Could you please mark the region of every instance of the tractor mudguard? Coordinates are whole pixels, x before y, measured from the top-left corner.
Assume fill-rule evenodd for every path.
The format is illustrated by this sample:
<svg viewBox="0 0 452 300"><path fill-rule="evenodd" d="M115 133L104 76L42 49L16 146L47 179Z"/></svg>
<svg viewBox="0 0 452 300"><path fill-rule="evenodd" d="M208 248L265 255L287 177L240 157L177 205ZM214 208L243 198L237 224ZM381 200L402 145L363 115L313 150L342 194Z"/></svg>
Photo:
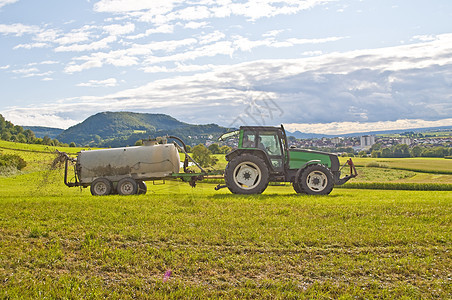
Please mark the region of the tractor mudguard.
<svg viewBox="0 0 452 300"><path fill-rule="evenodd" d="M310 165L316 164L320 164L322 162L319 160L313 160L306 162L304 165L299 168L297 172L295 177L295 181L296 181L300 178L301 174L306 167Z"/></svg>
<svg viewBox="0 0 452 300"><path fill-rule="evenodd" d="M226 155L225 157L227 161L231 161L232 159L236 157L247 153L258 156L264 160L269 168L272 168L272 166L269 158L266 152L261 149L236 149Z"/></svg>

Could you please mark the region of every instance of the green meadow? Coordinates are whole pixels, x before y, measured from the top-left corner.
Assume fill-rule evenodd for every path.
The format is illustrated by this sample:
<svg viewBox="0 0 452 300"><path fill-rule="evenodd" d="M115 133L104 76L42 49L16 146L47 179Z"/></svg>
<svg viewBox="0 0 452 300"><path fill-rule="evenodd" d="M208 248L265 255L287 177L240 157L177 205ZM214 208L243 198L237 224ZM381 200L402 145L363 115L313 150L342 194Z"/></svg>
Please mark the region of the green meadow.
<svg viewBox="0 0 452 300"><path fill-rule="evenodd" d="M21 172L0 178L0 299L95 299L99 298L120 299L252 299L447 299L452 297L452 237L452 193L447 189L452 183L450 179L451 160L419 159L396 160L356 159L360 176L341 188L335 188L330 195L318 197L297 195L289 185L271 186L261 195L245 196L231 194L227 189L214 191L215 184L201 183L195 188L179 181L149 182L147 195L92 197L88 189L70 188L63 185L63 170L49 167L55 156L50 149L39 146L0 142L0 152L20 154L29 164ZM386 183L425 186L441 183L444 190L425 190L421 191L369 189L369 185L382 185ZM347 185L362 183L365 189L349 189ZM75 153L81 149L66 148L58 150ZM218 169L224 167L224 158L220 157Z"/></svg>

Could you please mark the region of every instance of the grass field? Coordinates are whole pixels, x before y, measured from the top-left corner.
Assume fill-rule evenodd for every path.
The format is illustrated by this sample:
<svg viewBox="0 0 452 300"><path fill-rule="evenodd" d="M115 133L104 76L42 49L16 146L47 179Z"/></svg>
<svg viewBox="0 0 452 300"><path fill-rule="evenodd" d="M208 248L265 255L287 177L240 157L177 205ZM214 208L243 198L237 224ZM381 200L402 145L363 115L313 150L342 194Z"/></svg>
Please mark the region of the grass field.
<svg viewBox="0 0 452 300"><path fill-rule="evenodd" d="M171 182L161 185L148 184L148 195L92 197L88 189L68 188L62 183L62 170L45 170L54 155L32 152L40 147L19 153L30 163L24 172L10 177L0 177L0 298L60 298L78 299L93 298L129 299L134 298L185 298L350 299L382 298L387 299L447 299L452 297L452 193L448 191L406 191L334 189L329 196L316 197L296 195L290 186L270 186L263 195L247 196L231 195L227 189L213 191L214 184L200 184L194 190L185 183ZM389 169L393 174L368 175L371 182L375 177L406 176L409 180L412 171ZM367 171L388 169L362 167Z"/></svg>

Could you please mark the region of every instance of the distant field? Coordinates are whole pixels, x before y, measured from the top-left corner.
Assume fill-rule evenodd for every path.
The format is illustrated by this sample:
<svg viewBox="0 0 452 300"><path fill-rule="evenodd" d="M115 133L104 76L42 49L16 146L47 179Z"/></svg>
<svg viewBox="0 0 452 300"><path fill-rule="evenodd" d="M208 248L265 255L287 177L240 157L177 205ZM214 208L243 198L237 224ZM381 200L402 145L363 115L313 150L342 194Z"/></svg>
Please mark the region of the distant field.
<svg viewBox="0 0 452 300"><path fill-rule="evenodd" d="M127 299L138 298L161 299L239 298L244 299L395 299L448 299L452 294L451 276L452 255L452 193L448 191L418 191L343 189L335 188L329 196L316 197L295 194L291 186L271 186L261 195L245 196L233 195L226 189L213 191L214 184L201 183L194 189L185 183L172 181L148 183L149 193L143 196L120 196L92 197L88 189L70 188L63 185L63 169L50 170L49 165L55 156L42 146L31 146L0 142L0 152L18 153L30 164L23 172L11 177L0 177L0 299L35 298L65 299L94 298ZM365 167L372 159L356 159L361 175L350 183L397 182L408 183L419 175L427 182L434 176L451 176L392 169L388 166L402 162L390 160L382 163L388 164L386 168ZM440 159L408 160L405 166L428 167L440 165ZM81 149L59 147L60 151L75 153ZM222 155L219 168L223 168L226 163Z"/></svg>
<svg viewBox="0 0 452 300"><path fill-rule="evenodd" d="M452 174L452 159L436 158L360 158L356 157L351 159L354 161L355 165L364 167L376 163L380 165L381 167L386 168L405 170L417 172L445 174ZM340 159L341 163L345 163L348 158L342 157Z"/></svg>

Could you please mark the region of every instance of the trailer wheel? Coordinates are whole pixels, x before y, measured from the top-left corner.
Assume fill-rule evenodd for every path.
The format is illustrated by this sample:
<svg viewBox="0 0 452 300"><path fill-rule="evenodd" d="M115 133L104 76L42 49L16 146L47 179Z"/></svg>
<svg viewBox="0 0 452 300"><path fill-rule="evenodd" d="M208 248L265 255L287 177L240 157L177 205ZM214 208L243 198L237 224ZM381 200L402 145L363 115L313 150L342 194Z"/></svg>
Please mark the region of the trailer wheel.
<svg viewBox="0 0 452 300"><path fill-rule="evenodd" d="M91 193L91 194L95 196L103 196L111 194L113 187L112 183L107 179L105 178L98 178L92 182L90 189Z"/></svg>
<svg viewBox="0 0 452 300"><path fill-rule="evenodd" d="M137 194L138 190L138 185L136 181L134 179L130 178L124 178L120 180L117 185L117 191L119 195L132 195Z"/></svg>
<svg viewBox="0 0 452 300"><path fill-rule="evenodd" d="M267 188L269 173L266 163L260 158L256 156L248 154L243 154L232 159L228 164L225 170L225 181L228 188L232 193L239 194L260 194Z"/></svg>
<svg viewBox="0 0 452 300"><path fill-rule="evenodd" d="M328 195L332 190L334 185L333 178L331 171L326 167L322 165L314 164L316 165L311 165L305 168L303 172L301 173L301 177L296 179L303 192L310 195Z"/></svg>
<svg viewBox="0 0 452 300"><path fill-rule="evenodd" d="M147 186L145 182L143 181L137 181L138 186L138 190L137 194L142 195L146 194L147 190Z"/></svg>

